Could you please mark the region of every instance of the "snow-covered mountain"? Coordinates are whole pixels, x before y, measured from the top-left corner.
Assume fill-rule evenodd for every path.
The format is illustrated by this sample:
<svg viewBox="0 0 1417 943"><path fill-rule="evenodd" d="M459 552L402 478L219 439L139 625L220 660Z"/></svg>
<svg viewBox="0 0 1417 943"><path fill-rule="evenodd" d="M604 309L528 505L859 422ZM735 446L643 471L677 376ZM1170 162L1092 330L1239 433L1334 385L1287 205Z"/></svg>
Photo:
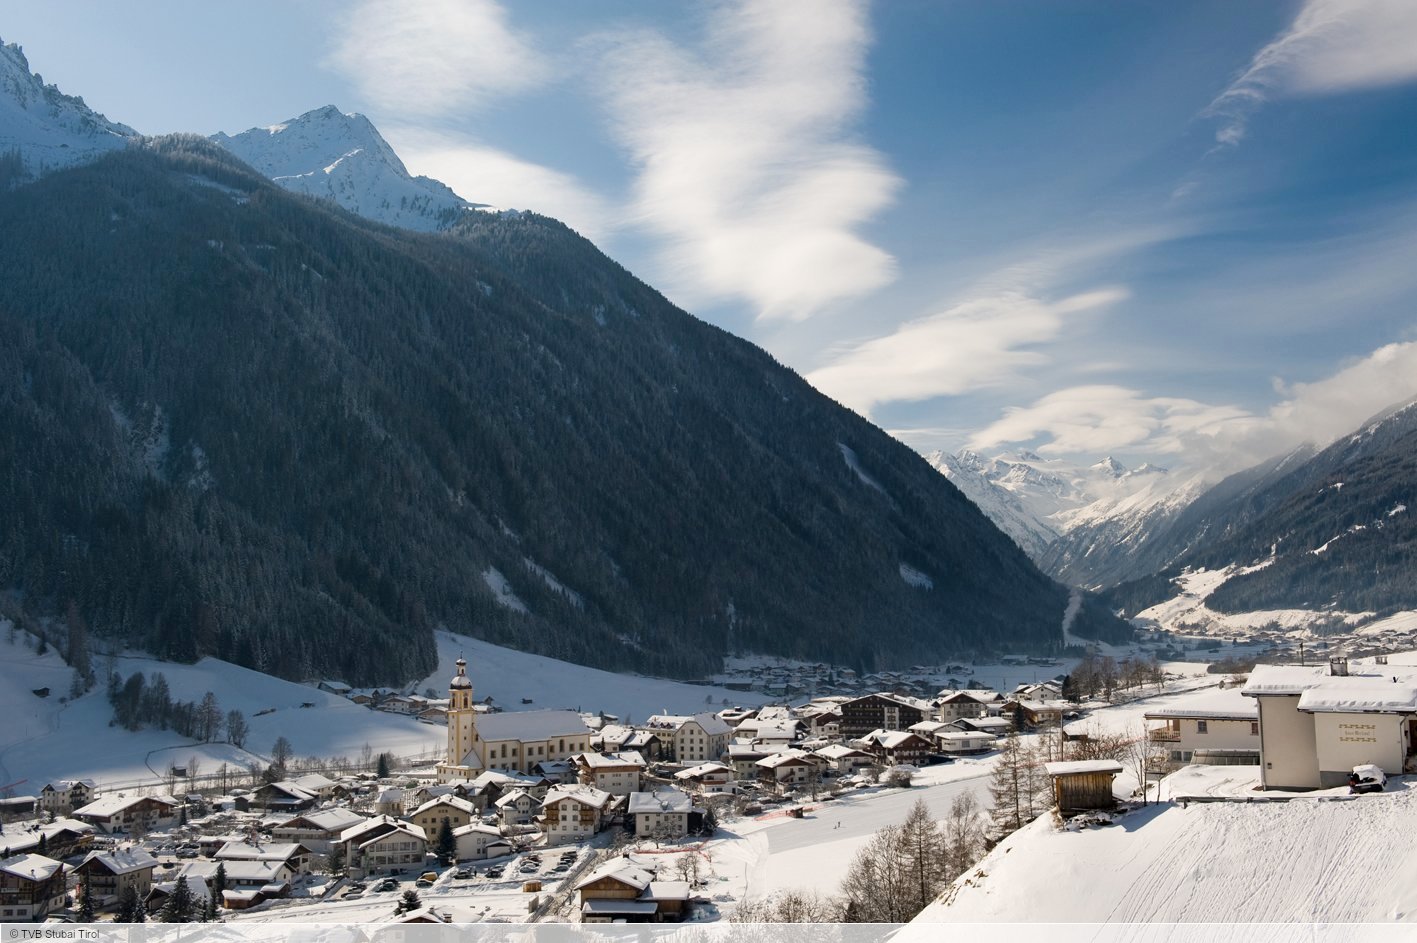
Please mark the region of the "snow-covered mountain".
<svg viewBox="0 0 1417 943"><path fill-rule="evenodd" d="M966 449L954 455L937 451L927 456L928 461L955 484L1046 571L1065 582L1086 586L1104 585L1111 581L1113 564L1153 530L1167 522L1204 491L1206 480L1200 475L1178 476L1149 463L1130 470L1110 455L1088 466L1043 458L1028 450L987 457Z"/></svg>
<svg viewBox="0 0 1417 943"><path fill-rule="evenodd" d="M124 146L139 134L133 128L112 121L89 108L81 98L63 94L55 85L45 85L41 76L32 72L20 45L0 43L0 164L17 159L18 165L11 164L8 174L0 175L0 187L5 183L3 177L13 175L21 181L39 176L46 172L79 163Z"/></svg>
<svg viewBox="0 0 1417 943"><path fill-rule="evenodd" d="M365 115L343 113L335 106L325 106L279 124L253 128L235 135L219 133L210 138L286 189L331 201L365 218L406 229L432 232L449 227L466 212L487 207L464 199L443 183L425 176L414 177Z"/></svg>

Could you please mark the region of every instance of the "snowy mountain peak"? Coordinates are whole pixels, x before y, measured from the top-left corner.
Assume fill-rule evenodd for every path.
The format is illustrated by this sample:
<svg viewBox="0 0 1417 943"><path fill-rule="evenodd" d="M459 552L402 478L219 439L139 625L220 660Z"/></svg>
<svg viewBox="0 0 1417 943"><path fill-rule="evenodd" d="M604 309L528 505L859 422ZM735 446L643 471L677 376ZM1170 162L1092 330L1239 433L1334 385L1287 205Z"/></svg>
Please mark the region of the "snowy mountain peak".
<svg viewBox="0 0 1417 943"><path fill-rule="evenodd" d="M1111 456L1107 456L1102 460L1091 467L1093 470L1114 478L1119 478L1127 473L1127 469L1119 462Z"/></svg>
<svg viewBox="0 0 1417 943"><path fill-rule="evenodd" d="M486 206L463 199L443 183L424 176L413 177L390 145L366 117L327 105L274 125L253 128L235 135L217 134L210 138L286 189L334 202L354 213L379 222L408 229L434 231L447 228L467 212Z"/></svg>
<svg viewBox="0 0 1417 943"><path fill-rule="evenodd" d="M123 147L138 134L134 129L110 120L88 107L82 98L64 94L55 85L45 85L41 76L32 72L20 45L0 43L0 155L17 154L20 162L18 173L21 181L92 159L106 152Z"/></svg>

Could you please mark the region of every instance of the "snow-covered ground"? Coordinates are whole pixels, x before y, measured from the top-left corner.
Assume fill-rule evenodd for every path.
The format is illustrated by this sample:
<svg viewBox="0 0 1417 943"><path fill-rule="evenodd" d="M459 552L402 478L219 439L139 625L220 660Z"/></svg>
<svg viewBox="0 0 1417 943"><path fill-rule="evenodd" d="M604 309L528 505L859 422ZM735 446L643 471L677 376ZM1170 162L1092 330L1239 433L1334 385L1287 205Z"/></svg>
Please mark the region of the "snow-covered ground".
<svg viewBox="0 0 1417 943"><path fill-rule="evenodd" d="M1180 634L1219 635L1227 638L1270 629L1311 631L1316 629L1340 626L1351 628L1363 625L1375 615L1371 612L1352 613L1343 611L1291 609L1254 611L1241 613L1221 613L1206 606L1204 600L1231 577L1254 569L1231 566L1224 569L1188 571L1177 578L1177 595L1138 613L1135 619L1141 623L1153 623L1163 629Z"/></svg>
<svg viewBox="0 0 1417 943"><path fill-rule="evenodd" d="M728 690L720 687L610 672L522 652L441 630L436 635L439 665L435 672L415 686L420 692L429 687L445 697L449 679L456 673L455 662L459 656L466 658L476 700L491 696L495 705L508 710L570 709L591 712L601 711L619 718L640 721L652 714L715 711L729 705L759 706L769 699L763 694Z"/></svg>
<svg viewBox="0 0 1417 943"><path fill-rule="evenodd" d="M198 744L171 731L147 729L131 732L109 724L113 714L103 684L76 700L65 703L73 674L52 648L41 657L28 645L33 639L20 632L18 645L9 641L8 623L0 623L0 736L0 785L28 779L14 789L17 793L36 792L51 778L94 778L102 789L158 782L170 762L181 764L196 756L204 772L213 772L222 761L242 767L252 759L265 759L276 738L286 736L298 756L359 756L366 742L376 752L389 751L401 756L423 754L446 746L445 728L422 724L409 717L373 711L311 687L282 680L211 658L186 666L128 654L115 658L115 669L125 678L140 670L149 678L160 672L166 677L174 700L200 701L208 690L215 695L222 711L242 710L250 729L245 751L224 743ZM48 686L51 692L47 698L36 697L31 690ZM107 660L99 658L94 669L102 676Z"/></svg>
<svg viewBox="0 0 1417 943"><path fill-rule="evenodd" d="M1410 854L1411 834L1417 827L1417 793L1409 782L1395 782L1387 793L1359 796L1310 796L1285 802L1160 804L1134 811L1111 826L1061 832L1047 815L1009 837L917 918L917 922L1311 922L1350 923L1410 920L1417 916L1417 856Z"/></svg>

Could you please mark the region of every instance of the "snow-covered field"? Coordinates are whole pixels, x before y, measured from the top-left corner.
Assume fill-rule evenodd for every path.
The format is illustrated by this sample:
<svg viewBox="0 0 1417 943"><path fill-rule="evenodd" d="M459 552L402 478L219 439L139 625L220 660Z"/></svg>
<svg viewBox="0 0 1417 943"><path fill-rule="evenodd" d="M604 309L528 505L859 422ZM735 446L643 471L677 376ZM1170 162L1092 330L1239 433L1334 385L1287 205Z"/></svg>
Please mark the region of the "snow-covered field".
<svg viewBox="0 0 1417 943"><path fill-rule="evenodd" d="M652 714L716 711L727 705L759 706L768 700L765 695L627 674L618 674L507 648L441 630L435 635L440 665L434 673L416 685L418 692L430 687L445 697L448 680L456 673L454 661L460 656L466 658L476 700L491 696L495 705L508 710L570 709L604 713L640 721Z"/></svg>
<svg viewBox="0 0 1417 943"><path fill-rule="evenodd" d="M1411 855L1411 835L1417 828L1417 792L1409 782L1396 782L1387 793L1352 797L1317 796L1270 803L1165 803L1131 812L1112 826L1060 832L1047 815L1007 839L916 919L920 922L1312 922L1350 923L1410 920L1417 916L1417 856Z"/></svg>
<svg viewBox="0 0 1417 943"><path fill-rule="evenodd" d="M224 743L198 744L171 731L144 729L133 733L109 724L113 714L103 685L66 704L72 673L53 649L40 656L27 644L31 638L21 632L18 645L9 641L8 624L0 623L0 732L0 785L27 780L13 789L17 793L37 792L49 778L94 778L102 789L158 782L170 762L181 764L196 756L204 772L213 772L222 761L243 767L250 759L264 760L277 737L286 736L298 756L358 756L366 742L376 752L389 751L401 756L421 754L445 746L446 731L403 716L371 711L340 697L207 657L190 666L136 656L117 657L116 670L125 678L140 670L149 678L160 671L167 678L174 700L199 701L210 690L223 711L242 710L249 725L248 752ZM37 697L31 690L48 686L51 692L48 698ZM106 662L102 658L94 668L102 675Z"/></svg>
<svg viewBox="0 0 1417 943"><path fill-rule="evenodd" d="M1207 607L1203 601L1231 577L1255 569L1230 567L1218 570L1189 571L1177 578L1178 594L1139 613L1135 617L1138 622L1150 622L1168 631L1184 634L1219 635L1229 637L1266 629L1305 630L1334 626L1357 627L1373 618L1373 612L1354 613L1332 610L1310 610L1298 609L1264 610L1239 613L1221 613Z"/></svg>

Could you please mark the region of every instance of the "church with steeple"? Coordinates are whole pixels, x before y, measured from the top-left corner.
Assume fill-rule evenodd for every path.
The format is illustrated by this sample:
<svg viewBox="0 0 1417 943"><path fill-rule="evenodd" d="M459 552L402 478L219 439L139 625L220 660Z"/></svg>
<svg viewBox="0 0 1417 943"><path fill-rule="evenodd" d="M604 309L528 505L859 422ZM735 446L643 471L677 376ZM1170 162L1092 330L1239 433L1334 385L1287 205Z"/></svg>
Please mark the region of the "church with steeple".
<svg viewBox="0 0 1417 943"><path fill-rule="evenodd" d="M578 712L566 710L546 710L511 712L493 712L480 707L473 701L473 684L467 673L467 661L461 656L456 661L457 672L449 684L447 756L438 769L438 780L444 783L471 780L489 769L529 774L539 772L539 766L567 761L573 756L589 751L591 731Z"/></svg>

